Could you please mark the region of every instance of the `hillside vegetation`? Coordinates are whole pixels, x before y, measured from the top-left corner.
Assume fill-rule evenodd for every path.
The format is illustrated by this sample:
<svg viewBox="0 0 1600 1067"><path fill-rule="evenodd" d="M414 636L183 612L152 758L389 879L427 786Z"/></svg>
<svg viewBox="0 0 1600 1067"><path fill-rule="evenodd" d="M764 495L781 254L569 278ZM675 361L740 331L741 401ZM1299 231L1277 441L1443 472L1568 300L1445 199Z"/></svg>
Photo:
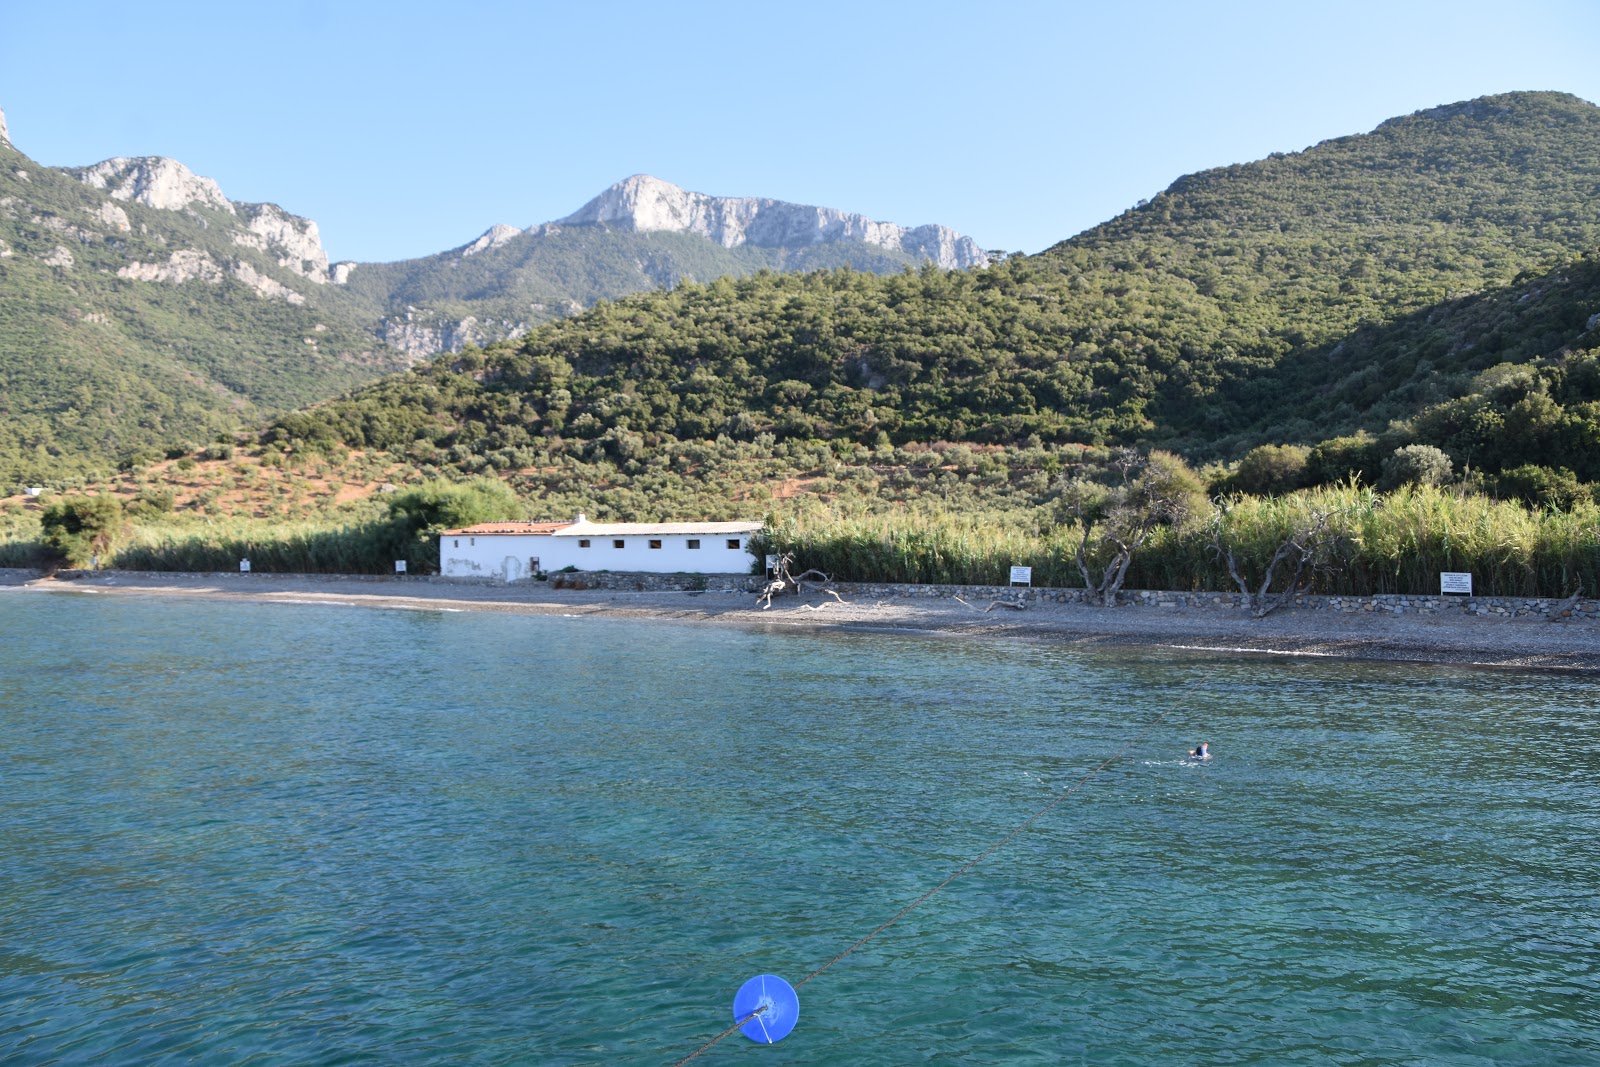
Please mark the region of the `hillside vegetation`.
<svg viewBox="0 0 1600 1067"><path fill-rule="evenodd" d="M30 482L61 485L110 468L128 454L206 441L215 435L327 397L407 365L397 354L380 349L351 316L327 307L319 288L283 269L271 255L232 241L239 220L213 207L194 205L182 212L116 201L60 170L39 166L0 140L0 487ZM131 263L169 264L176 249L208 257L215 276L176 284L137 280L117 274ZM297 304L254 288L222 265L288 292L296 284L308 291Z"/></svg>
<svg viewBox="0 0 1600 1067"><path fill-rule="evenodd" d="M514 486L530 515L665 519L767 514L817 551L856 521L883 545L927 531L984 528L972 574L1016 555L995 539L1005 530L1038 549L1084 527L1069 505L1073 484L1115 485L1118 446L1171 450L1186 456L1216 499L1244 493L1261 509L1282 498L1303 512L1395 517L1339 526L1350 588L1389 588L1412 568L1451 558L1465 535L1424 553L1431 521L1468 524L1483 534L1475 559L1504 591L1566 592L1569 581L1593 581L1597 548L1589 530L1600 437L1600 108L1563 94L1525 92L1433 109L1297 153L1186 177L1149 202L1045 252L962 273L925 269L882 276L845 269L716 279L602 304L519 339L440 358L273 423L250 450L266 466L335 463L352 454L383 455L423 480L493 475ZM1152 539L1182 573L1143 558L1131 574L1170 586L1217 579L1202 533L1175 528ZM1371 494L1374 486L1425 501L1405 513ZM951 548L930 542L920 559L950 559Z"/></svg>
<svg viewBox="0 0 1600 1067"><path fill-rule="evenodd" d="M463 471L547 469L569 462L635 462L677 441L900 445L943 441L1006 446L1135 444L1173 448L1197 460L1238 458L1257 445L1327 446L1302 481L1376 480L1384 458L1403 444L1432 444L1448 453L1455 469L1491 474L1529 463L1594 479L1593 445L1600 444L1592 350L1600 346L1600 267L1591 246L1600 236L1600 109L1560 94L1521 94L1435 110L1289 156L1186 178L1152 202L1047 252L967 273L925 270L882 277L845 270L718 280L602 305L515 342L445 358L277 423L268 438L291 448L378 447Z"/></svg>
<svg viewBox="0 0 1600 1067"><path fill-rule="evenodd" d="M164 158L118 159L82 169L43 168L0 138L0 484L72 485L135 454L175 451L340 393L435 353L513 336L607 298L675 284L682 279L846 265L871 271L899 269L914 260L910 254L844 238L795 248L725 247L692 233L637 233L598 225L545 225L523 233L500 227L477 242L438 255L397 263L329 266L314 224L269 205L230 203L213 183Z"/></svg>

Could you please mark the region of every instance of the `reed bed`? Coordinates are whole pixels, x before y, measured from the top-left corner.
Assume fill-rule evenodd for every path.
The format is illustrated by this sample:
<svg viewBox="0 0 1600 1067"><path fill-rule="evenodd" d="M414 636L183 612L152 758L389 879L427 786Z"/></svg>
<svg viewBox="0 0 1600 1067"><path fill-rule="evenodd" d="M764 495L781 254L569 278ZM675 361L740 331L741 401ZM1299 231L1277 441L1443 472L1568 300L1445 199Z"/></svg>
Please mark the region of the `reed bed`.
<svg viewBox="0 0 1600 1067"><path fill-rule="evenodd" d="M1470 571L1479 595L1532 596L1600 595L1600 509L1590 503L1568 511L1532 511L1520 504L1422 486L1381 494L1353 485L1321 488L1280 497L1242 498L1181 528L1161 528L1133 558L1125 588L1232 591L1237 589L1213 543L1218 535L1232 550L1253 589L1276 548L1315 514L1330 515L1331 548L1315 576L1314 591L1328 594L1437 593L1440 571ZM928 501L892 510L850 510L809 496L779 503L756 552L793 552L797 568L817 568L843 581L919 584L1005 585L1012 565L1031 566L1035 586L1069 588L1083 585L1074 557L1081 531L1071 523L1059 524L1046 504L980 511ZM398 543L393 527L380 520L336 526L312 521L187 520L134 527L107 563L120 569L206 572L238 570L240 559L250 559L253 571L368 575L391 573L396 558L407 558L417 573L436 567L436 539ZM40 552L37 525L18 522L0 540L0 566L31 566Z"/></svg>
<svg viewBox="0 0 1600 1067"><path fill-rule="evenodd" d="M312 523L285 523L233 521L194 526L138 527L130 540L116 551L110 564L118 569L195 572L238 571L241 559L249 559L252 571L279 573L341 574L392 574L394 557L383 527L373 525L329 527Z"/></svg>
<svg viewBox="0 0 1600 1067"><path fill-rule="evenodd" d="M1331 548L1316 575L1314 590L1327 594L1437 593L1440 571L1471 571L1479 595L1564 597L1581 588L1587 595L1600 595L1600 510L1591 505L1568 512L1530 510L1519 504L1420 486L1381 495L1364 486L1326 487L1282 497L1238 499L1211 520L1160 530L1133 558L1125 588L1232 591L1237 588L1214 545L1216 537L1232 549L1246 579L1255 586L1276 548L1318 513L1330 515ZM814 567L846 581L1006 585L1011 565L1031 565L1036 586L1082 587L1074 555L1080 532L1074 525L1052 526L1044 511L978 516L907 511L845 517L811 509L771 517L766 551L793 552L799 567Z"/></svg>

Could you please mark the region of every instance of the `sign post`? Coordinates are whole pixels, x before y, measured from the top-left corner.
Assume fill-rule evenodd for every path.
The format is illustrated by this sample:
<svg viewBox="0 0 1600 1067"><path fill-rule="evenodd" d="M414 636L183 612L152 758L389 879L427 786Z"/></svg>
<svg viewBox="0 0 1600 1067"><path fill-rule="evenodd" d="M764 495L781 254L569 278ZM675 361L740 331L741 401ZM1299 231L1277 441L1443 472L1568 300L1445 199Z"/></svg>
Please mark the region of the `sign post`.
<svg viewBox="0 0 1600 1067"><path fill-rule="evenodd" d="M1440 576L1441 590L1441 595L1449 595L1454 594L1472 596L1472 574L1468 572L1441 572Z"/></svg>
<svg viewBox="0 0 1600 1067"><path fill-rule="evenodd" d="M405 560L395 560L395 574L405 574L407 569L407 565Z"/></svg>
<svg viewBox="0 0 1600 1067"><path fill-rule="evenodd" d="M1010 569L1010 585L1014 586L1020 584L1031 587L1031 566L1012 566Z"/></svg>
<svg viewBox="0 0 1600 1067"><path fill-rule="evenodd" d="M249 559L245 558L239 561L239 569L240 573L250 573L251 569L251 564Z"/></svg>

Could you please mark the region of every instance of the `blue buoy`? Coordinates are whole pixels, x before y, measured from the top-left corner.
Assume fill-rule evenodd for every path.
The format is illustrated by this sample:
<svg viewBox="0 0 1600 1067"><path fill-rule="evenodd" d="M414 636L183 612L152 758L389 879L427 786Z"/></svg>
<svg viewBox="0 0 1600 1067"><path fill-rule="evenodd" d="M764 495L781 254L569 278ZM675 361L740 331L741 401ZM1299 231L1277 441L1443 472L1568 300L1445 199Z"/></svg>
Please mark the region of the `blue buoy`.
<svg viewBox="0 0 1600 1067"><path fill-rule="evenodd" d="M758 975L750 979L740 987L733 1001L733 1013L736 1021L758 1012L740 1027L741 1032L748 1038L759 1043L775 1043L789 1034L797 1024L799 1011L797 992L786 980L774 975Z"/></svg>

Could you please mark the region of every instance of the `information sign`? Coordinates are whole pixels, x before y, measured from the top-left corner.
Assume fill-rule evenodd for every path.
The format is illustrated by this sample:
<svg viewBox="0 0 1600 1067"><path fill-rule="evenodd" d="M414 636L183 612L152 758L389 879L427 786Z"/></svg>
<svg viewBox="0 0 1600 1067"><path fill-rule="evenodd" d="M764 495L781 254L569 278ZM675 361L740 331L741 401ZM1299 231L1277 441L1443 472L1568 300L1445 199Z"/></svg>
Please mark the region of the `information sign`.
<svg viewBox="0 0 1600 1067"><path fill-rule="evenodd" d="M1441 595L1456 594L1472 596L1472 574L1468 572L1441 572L1440 576L1441 586Z"/></svg>
<svg viewBox="0 0 1600 1067"><path fill-rule="evenodd" d="M1031 586L1031 566L1012 566L1010 569L1010 584L1015 585L1020 583L1026 585Z"/></svg>

